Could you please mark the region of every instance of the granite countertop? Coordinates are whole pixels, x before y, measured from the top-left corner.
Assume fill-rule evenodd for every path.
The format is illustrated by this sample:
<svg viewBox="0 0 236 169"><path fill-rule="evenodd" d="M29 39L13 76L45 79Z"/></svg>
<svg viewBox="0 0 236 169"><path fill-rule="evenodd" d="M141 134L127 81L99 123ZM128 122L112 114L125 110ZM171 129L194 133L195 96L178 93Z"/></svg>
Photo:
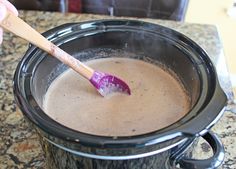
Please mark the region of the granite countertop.
<svg viewBox="0 0 236 169"><path fill-rule="evenodd" d="M15 104L12 87L12 81L15 68L22 57L27 48L28 44L27 42L8 33L5 33L4 38L4 42L0 49L0 169L13 168L45 168L45 162L44 155L40 146L38 136L32 128L30 128L24 119L22 114ZM145 21L160 24L177 30L188 36L195 41L208 52L209 55L216 66L221 85L228 96L229 100L233 99L232 89L229 79L222 48L216 27L211 25L205 25L181 23L170 21L147 19L142 19ZM20 17L41 33L60 24L71 22L78 22L88 20L111 18L107 16L83 14L65 14L45 12L24 11L20 11ZM231 169L236 168L236 115L230 112L225 112L223 116L217 124L212 129L219 136L225 147L225 159L222 168L227 169ZM195 158L203 159L207 157L212 153L210 147L205 142L200 141L195 149L194 154Z"/></svg>

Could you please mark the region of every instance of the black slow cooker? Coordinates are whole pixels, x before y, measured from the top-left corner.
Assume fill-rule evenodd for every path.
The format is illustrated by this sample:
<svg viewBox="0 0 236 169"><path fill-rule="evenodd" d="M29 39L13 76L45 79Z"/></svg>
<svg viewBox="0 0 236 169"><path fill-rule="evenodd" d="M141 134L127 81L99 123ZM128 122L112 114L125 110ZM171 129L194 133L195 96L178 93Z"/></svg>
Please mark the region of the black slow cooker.
<svg viewBox="0 0 236 169"><path fill-rule="evenodd" d="M222 145L216 135L209 131L212 126L217 122L223 113L227 98L219 84L214 66L205 51L189 38L171 29L158 25L140 21L128 20L100 20L80 23L71 23L60 26L50 30L43 34L48 39L70 54L82 61L105 57L112 57L123 56L151 62L154 64L160 64L172 71L177 75L187 91L191 100L191 109L183 118L167 127L157 131L141 135L126 137L107 137L88 134L73 130L58 123L45 114L42 108L42 102L45 94L51 82L59 75L63 72L68 69L68 67L35 46L31 45L17 67L14 78L14 92L17 103L23 113L27 118L32 126L36 128L40 136L41 143L46 155L47 163L49 168L115 169L150 169L177 168L214 168L218 166L222 163L224 156L224 150ZM192 143L201 136L210 144L213 150L214 154L210 159L200 160L194 160L191 156Z"/></svg>

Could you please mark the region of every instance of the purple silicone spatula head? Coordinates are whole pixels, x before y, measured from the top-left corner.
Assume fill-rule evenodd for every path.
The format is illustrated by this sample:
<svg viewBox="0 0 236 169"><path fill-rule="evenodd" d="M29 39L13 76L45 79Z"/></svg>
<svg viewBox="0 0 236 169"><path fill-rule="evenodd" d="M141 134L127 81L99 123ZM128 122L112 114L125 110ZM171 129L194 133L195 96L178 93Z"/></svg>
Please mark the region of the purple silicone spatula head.
<svg viewBox="0 0 236 169"><path fill-rule="evenodd" d="M90 80L90 81L93 85L98 91L102 96L106 96L110 94L115 92L119 92L124 93L130 95L131 93L129 86L122 80L112 75L106 73L95 71L94 71L93 75Z"/></svg>

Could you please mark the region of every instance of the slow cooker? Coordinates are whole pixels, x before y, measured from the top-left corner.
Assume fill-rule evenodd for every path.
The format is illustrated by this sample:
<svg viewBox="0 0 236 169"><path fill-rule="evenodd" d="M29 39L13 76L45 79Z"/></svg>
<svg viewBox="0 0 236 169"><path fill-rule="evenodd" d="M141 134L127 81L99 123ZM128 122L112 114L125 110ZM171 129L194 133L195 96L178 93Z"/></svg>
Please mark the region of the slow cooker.
<svg viewBox="0 0 236 169"><path fill-rule="evenodd" d="M162 129L141 135L122 137L107 137L83 133L69 128L60 124L49 117L42 109L42 102L45 94L52 81L60 74L68 69L68 67L35 46L30 45L23 58L18 65L14 77L14 93L16 101L21 110L32 126L38 131L43 148L45 152L48 166L50 168L115 169L135 169L192 168L216 168L222 163L224 156L224 148L217 136L209 130L219 119L223 113L227 99L219 84L215 68L206 52L193 41L184 35L169 28L154 24L132 20L100 20L80 23L69 23L52 29L42 34L48 39L70 54L82 61L106 57L116 57L125 52L125 57L133 58L160 64L172 71L176 74L187 91L191 100L191 109L185 116L176 122ZM199 160L192 159L191 152L195 142L199 137L203 137L210 145L214 152L212 158Z"/></svg>

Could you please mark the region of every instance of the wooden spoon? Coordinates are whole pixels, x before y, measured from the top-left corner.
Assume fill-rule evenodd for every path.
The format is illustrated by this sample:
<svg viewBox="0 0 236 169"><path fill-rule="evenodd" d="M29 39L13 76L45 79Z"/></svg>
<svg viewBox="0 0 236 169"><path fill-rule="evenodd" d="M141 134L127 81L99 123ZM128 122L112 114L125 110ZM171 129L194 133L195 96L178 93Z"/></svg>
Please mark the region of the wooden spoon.
<svg viewBox="0 0 236 169"><path fill-rule="evenodd" d="M1 27L28 41L38 47L55 57L65 64L72 68L72 69L80 74L84 77L89 80L102 96L105 96L111 93L115 92L119 92L126 93L130 95L131 93L129 86L122 80L112 75L94 70L73 57L55 45L44 37L30 26L21 19L16 16L7 10L4 18L0 23Z"/></svg>

